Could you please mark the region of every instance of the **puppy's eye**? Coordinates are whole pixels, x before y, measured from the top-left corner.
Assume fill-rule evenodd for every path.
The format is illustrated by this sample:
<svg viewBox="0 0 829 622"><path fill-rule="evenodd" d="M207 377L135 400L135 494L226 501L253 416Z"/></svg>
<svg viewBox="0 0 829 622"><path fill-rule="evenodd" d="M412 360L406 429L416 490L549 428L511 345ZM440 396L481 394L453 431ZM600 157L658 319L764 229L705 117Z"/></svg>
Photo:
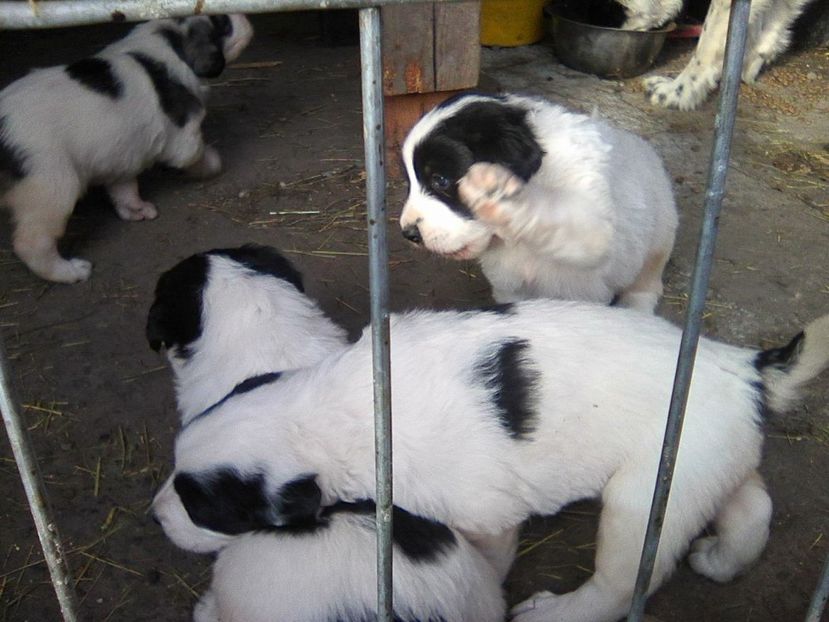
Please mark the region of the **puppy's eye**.
<svg viewBox="0 0 829 622"><path fill-rule="evenodd" d="M451 184L450 180L444 176L437 173L433 173L431 177L430 184L433 189L444 192L450 188Z"/></svg>

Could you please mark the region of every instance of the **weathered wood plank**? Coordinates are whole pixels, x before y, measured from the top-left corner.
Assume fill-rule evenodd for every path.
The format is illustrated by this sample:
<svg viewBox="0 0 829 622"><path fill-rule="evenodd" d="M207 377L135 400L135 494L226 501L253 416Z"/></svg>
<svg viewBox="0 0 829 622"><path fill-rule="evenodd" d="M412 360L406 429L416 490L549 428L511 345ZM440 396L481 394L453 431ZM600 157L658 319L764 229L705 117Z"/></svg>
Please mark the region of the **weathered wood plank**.
<svg viewBox="0 0 829 622"><path fill-rule="evenodd" d="M386 6L381 9L383 33L383 86L385 95L431 92L435 91L434 6L430 4L406 4L408 5Z"/></svg>
<svg viewBox="0 0 829 622"><path fill-rule="evenodd" d="M478 84L480 65L480 2L475 1L455 4L435 4L435 89L439 91L471 88Z"/></svg>

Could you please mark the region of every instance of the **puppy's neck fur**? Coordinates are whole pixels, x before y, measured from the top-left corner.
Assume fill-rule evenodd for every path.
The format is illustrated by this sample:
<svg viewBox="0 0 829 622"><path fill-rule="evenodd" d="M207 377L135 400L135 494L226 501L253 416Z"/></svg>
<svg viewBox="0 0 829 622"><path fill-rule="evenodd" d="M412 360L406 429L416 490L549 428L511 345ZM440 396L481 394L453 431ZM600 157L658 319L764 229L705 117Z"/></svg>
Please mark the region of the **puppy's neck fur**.
<svg viewBox="0 0 829 622"><path fill-rule="evenodd" d="M216 261L202 299L202 334L188 346L189 358L181 357L176 347L167 354L174 372L178 404L183 424L225 397L240 382L255 375L313 365L347 344L345 331L329 320L314 302L286 281L245 271L230 262Z"/></svg>

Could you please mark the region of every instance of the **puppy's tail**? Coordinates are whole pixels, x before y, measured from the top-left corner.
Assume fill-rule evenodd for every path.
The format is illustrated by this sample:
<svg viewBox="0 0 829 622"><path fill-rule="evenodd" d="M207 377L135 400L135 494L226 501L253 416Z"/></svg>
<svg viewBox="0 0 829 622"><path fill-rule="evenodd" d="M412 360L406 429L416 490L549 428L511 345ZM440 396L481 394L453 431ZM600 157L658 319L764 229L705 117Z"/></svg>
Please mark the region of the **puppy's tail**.
<svg viewBox="0 0 829 622"><path fill-rule="evenodd" d="M766 350L758 353L755 358L754 365L762 375L767 405L773 412L785 412L799 399L801 387L817 376L829 366L829 313L810 323L784 347Z"/></svg>

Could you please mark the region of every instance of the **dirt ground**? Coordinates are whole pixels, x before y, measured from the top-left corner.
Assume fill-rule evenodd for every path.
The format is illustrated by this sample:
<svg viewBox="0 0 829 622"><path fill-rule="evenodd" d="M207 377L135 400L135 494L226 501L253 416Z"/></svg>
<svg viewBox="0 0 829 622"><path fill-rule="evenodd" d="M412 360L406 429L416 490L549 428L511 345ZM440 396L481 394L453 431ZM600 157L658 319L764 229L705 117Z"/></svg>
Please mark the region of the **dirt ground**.
<svg viewBox="0 0 829 622"><path fill-rule="evenodd" d="M26 418L65 544L84 621L172 622L188 619L195 597L207 586L210 559L177 551L145 513L154 490L168 472L177 420L170 378L163 359L146 346L144 325L157 275L193 252L254 241L279 246L305 274L308 290L330 315L355 334L368 320L358 48L322 46L314 16L266 16L255 18L256 40L239 62L262 64L253 68L230 68L214 82L205 133L224 156L225 173L209 182L192 182L171 171L153 170L142 177L143 196L159 205L160 217L153 222L121 222L100 192L93 192L76 208L63 251L94 261L92 280L73 286L47 284L30 274L10 251L8 217L0 215L0 323ZM763 75L759 85L743 89L705 326L707 334L738 344L768 346L786 340L809 320L829 310L829 49L815 48L792 53ZM685 562L647 606L662 622L782 622L801 620L829 549L829 382L813 388L802 409L770 421L763 468L775 506L770 542L761 560L743 578L718 586L692 573ZM663 155L675 181L682 222L659 313L681 322L701 214L714 115L714 102L687 113L658 110L645 103L638 79L609 83L559 66L547 45L484 51L481 87L539 93L579 110L593 110L649 138ZM0 622L41 622L60 619L6 437L0 433ZM551 518L531 520L506 589L512 603L540 589L571 590L591 574L597 506L583 501ZM466 307L490 301L488 286L475 265L435 259L404 244L396 223L406 186L394 180L389 189L392 307ZM44 32L0 34L0 87L33 66L68 62L92 52L124 30L109 26ZM690 42L671 42L658 61L658 71L676 72L690 53Z"/></svg>

